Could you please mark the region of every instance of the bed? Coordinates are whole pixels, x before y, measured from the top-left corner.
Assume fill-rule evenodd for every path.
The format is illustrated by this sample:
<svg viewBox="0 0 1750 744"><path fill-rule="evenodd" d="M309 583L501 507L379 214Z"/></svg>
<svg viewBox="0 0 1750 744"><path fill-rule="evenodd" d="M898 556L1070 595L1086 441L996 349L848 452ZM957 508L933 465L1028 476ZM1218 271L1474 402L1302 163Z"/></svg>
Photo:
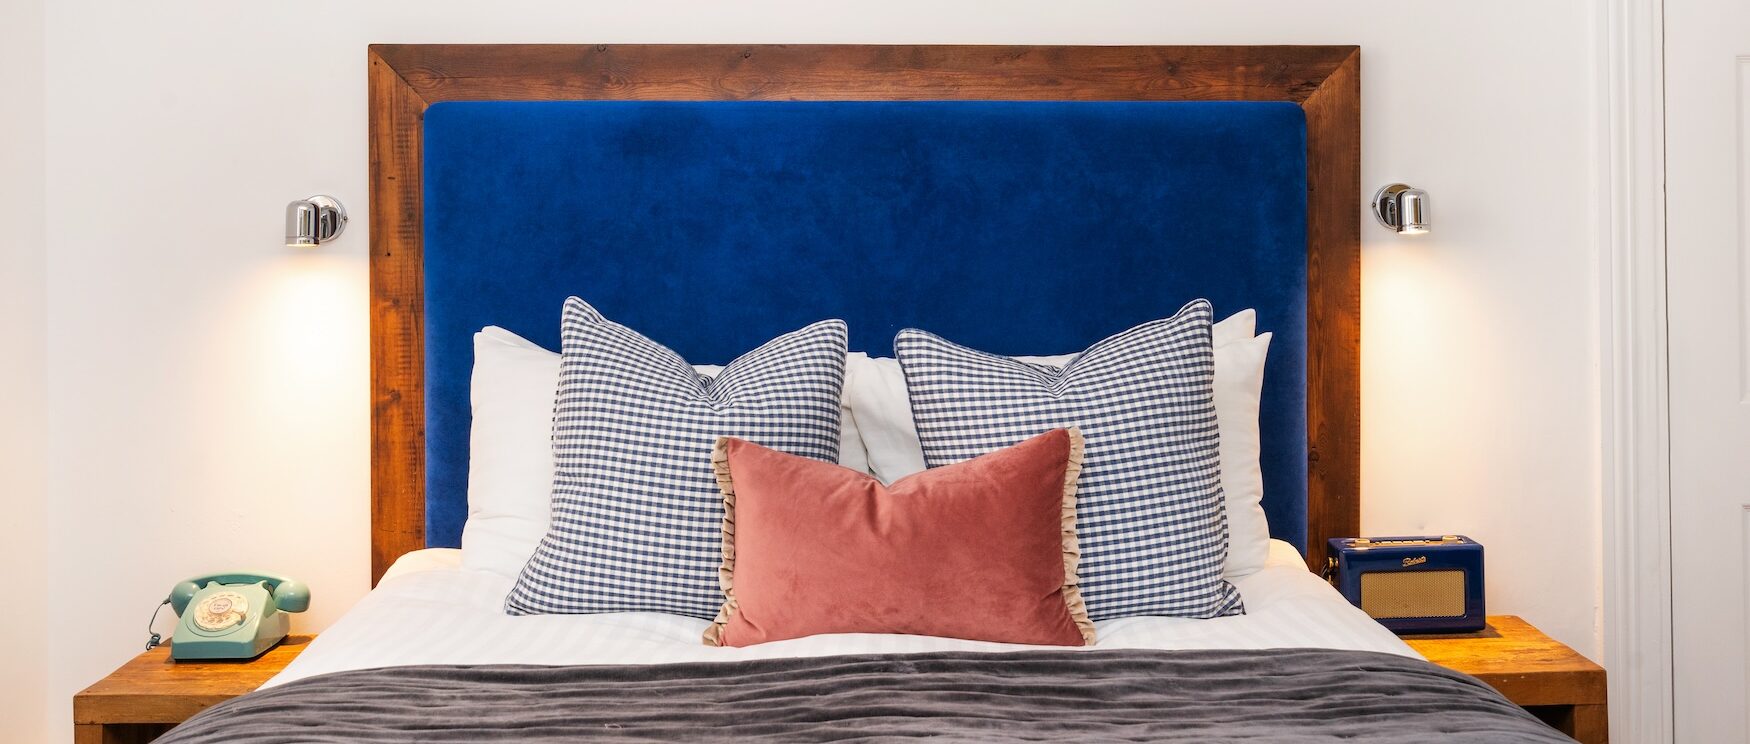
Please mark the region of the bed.
<svg viewBox="0 0 1750 744"><path fill-rule="evenodd" d="M1562 741L1561 737L1475 680L1431 666L1307 570L1324 539L1358 532L1359 131L1357 50L1353 47L391 46L371 48L373 509L373 590L262 690L206 712L170 734L170 740L778 739L1371 740ZM896 330L923 325L1000 354L1061 353L1168 312L1192 296L1255 314L1274 335L1259 397L1263 504L1271 538L1263 569L1234 579L1245 613L1211 619L1139 616L1094 621L1095 643L1075 650L909 635L834 632L725 649L699 643L711 621L656 612L506 615L511 577L464 567L457 547L468 519L471 334L493 324L556 349L556 310L568 295L581 295L692 360L720 363L777 332L824 316L846 320L849 351L890 356Z"/></svg>
<svg viewBox="0 0 1750 744"><path fill-rule="evenodd" d="M1104 621L1096 646L1072 651L915 636L838 634L734 648L707 648L697 641L706 621L656 613L510 617L502 609L509 578L461 568L458 549L426 549L403 556L372 592L260 691L209 711L173 732L170 740L353 741L569 741L594 737L635 740L852 740L924 737L958 740L1301 741L1345 740L1566 741L1476 680L1431 666L1306 569L1296 548L1275 540L1267 568L1235 581L1247 601L1247 615L1213 620L1147 617ZM1087 668L1039 665L1055 659L1085 660Z"/></svg>

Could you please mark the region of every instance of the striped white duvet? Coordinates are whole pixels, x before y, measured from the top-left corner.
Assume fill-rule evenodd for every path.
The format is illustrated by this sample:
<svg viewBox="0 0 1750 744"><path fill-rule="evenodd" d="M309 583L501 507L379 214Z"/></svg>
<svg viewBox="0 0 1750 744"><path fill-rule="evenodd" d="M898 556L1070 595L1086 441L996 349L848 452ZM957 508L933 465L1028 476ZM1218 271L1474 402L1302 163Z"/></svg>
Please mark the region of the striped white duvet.
<svg viewBox="0 0 1750 744"><path fill-rule="evenodd" d="M857 634L816 636L743 648L709 648L699 641L706 620L652 613L617 613L594 615L507 616L501 607L512 580L498 574L460 569L460 550L433 549L405 555L376 588L316 640L267 687L327 672L416 664L640 664L848 654L967 650L1001 652L1037 647L912 636ZM1214 619L1135 617L1099 622L1096 649L1253 649L1303 647L1377 651L1415 657L1413 650L1350 604L1306 568L1292 546L1272 540L1270 561L1262 571L1233 580L1243 597L1248 614Z"/></svg>

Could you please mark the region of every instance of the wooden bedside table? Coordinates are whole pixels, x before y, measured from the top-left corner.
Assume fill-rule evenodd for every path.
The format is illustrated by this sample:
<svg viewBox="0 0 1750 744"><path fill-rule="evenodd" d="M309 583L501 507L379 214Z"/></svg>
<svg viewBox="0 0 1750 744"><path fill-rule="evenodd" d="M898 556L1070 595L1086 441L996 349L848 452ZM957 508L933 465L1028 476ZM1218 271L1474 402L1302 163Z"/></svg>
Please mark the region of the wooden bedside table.
<svg viewBox="0 0 1750 744"><path fill-rule="evenodd" d="M254 690L281 670L304 650L312 637L293 635L255 659L238 661L219 660L171 662L168 644L139 655L103 679L74 696L75 743L84 744L148 742L205 708Z"/></svg>
<svg viewBox="0 0 1750 744"><path fill-rule="evenodd" d="M1435 664L1476 677L1541 719L1584 744L1604 744L1608 741L1605 670L1569 647L1554 640L1517 616L1488 616L1488 627L1479 633L1452 635L1404 635L1402 640Z"/></svg>

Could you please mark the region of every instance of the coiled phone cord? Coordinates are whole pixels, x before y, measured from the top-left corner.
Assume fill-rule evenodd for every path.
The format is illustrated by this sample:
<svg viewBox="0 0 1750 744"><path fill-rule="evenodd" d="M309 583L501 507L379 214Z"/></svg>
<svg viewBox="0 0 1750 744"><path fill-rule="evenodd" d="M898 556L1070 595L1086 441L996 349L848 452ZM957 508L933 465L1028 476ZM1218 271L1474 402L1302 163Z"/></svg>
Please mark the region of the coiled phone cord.
<svg viewBox="0 0 1750 744"><path fill-rule="evenodd" d="M162 635L154 630L156 618L163 607L170 604L170 600L167 596L154 610L151 617L148 622L148 626L149 638L144 649L148 651L162 644Z"/></svg>

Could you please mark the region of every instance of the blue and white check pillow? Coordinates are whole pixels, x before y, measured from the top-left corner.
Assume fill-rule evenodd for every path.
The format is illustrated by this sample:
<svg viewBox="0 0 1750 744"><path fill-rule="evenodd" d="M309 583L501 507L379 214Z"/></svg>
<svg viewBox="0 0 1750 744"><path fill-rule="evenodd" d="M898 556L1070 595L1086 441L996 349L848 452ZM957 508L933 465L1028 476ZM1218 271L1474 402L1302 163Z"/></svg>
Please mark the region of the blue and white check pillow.
<svg viewBox="0 0 1750 744"><path fill-rule="evenodd" d="M967 460L1056 428L1080 427L1085 439L1084 465L1078 487L1077 518L1082 594L1092 620L1151 615L1205 618L1244 613L1239 592L1222 577L1227 546L1225 500L1220 484L1218 429L1213 399L1212 307L1206 300L1196 300L1168 319L1148 322L1098 342L1060 368L977 351L915 329L902 330L894 340L928 467L938 467Z"/></svg>
<svg viewBox="0 0 1750 744"><path fill-rule="evenodd" d="M699 374L675 352L603 316L575 296L564 306L561 367L553 423L555 466L551 526L506 598L505 610L512 615L652 611L712 619L724 601L718 575L723 558L723 505L710 458L718 437L736 437L796 455L835 463L837 456L847 337L845 322L830 319L778 337L736 359L714 377Z"/></svg>

